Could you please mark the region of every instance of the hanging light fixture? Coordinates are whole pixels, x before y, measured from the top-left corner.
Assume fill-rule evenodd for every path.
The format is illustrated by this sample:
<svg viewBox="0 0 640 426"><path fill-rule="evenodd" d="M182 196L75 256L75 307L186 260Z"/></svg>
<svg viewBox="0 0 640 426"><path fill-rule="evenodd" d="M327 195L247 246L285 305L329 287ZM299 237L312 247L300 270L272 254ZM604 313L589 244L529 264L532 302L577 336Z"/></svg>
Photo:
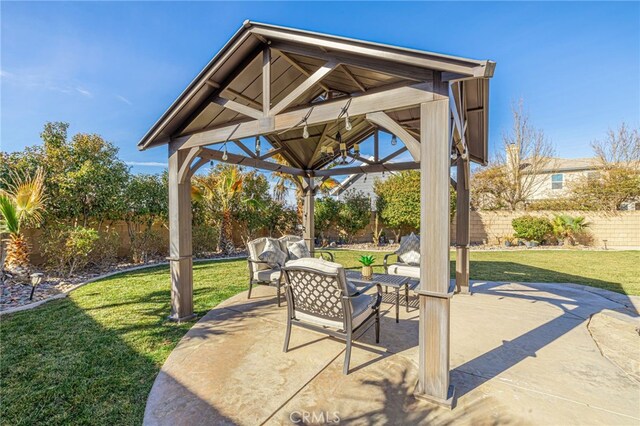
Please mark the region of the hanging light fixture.
<svg viewBox="0 0 640 426"><path fill-rule="evenodd" d="M305 119L305 124L303 130L303 138L308 140L309 136L308 126Z"/></svg>
<svg viewBox="0 0 640 426"><path fill-rule="evenodd" d="M256 136L255 141L255 152L259 157L261 150L261 144L260 137L258 136Z"/></svg>
<svg viewBox="0 0 640 426"><path fill-rule="evenodd" d="M353 147L354 153L357 156L359 156L360 152L360 147L358 143L355 143Z"/></svg>
<svg viewBox="0 0 640 426"><path fill-rule="evenodd" d="M225 141L223 148L223 152L222 159L223 161L227 161L228 160L227 149L226 143Z"/></svg>
<svg viewBox="0 0 640 426"><path fill-rule="evenodd" d="M394 134L391 139L391 144L392 146L396 146L397 144L397 136Z"/></svg>
<svg viewBox="0 0 640 426"><path fill-rule="evenodd" d="M352 125L347 111L345 114L345 130L347 131L351 131L352 129Z"/></svg>

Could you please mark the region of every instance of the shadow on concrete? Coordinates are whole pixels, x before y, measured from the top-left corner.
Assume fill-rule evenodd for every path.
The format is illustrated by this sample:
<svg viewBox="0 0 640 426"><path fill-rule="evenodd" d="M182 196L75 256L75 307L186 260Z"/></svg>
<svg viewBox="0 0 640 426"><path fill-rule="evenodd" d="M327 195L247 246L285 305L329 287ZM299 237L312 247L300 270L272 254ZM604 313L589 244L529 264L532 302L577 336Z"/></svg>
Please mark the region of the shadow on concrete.
<svg viewBox="0 0 640 426"><path fill-rule="evenodd" d="M455 368L450 375L458 380L451 380L456 387L457 397L461 397L529 357L536 357L536 353L543 348L575 328L586 323L592 316L601 312L605 309L602 305L607 305L614 309L636 317L638 313L630 299L624 294L608 294L602 291L569 284L551 285L518 282L527 289L510 289L500 288L504 283L490 282L472 285L473 292L500 298L513 298L525 300L535 303L546 303L559 309L562 314L510 341L505 341L499 346ZM552 273L557 277L558 272L507 262L477 262L481 263L497 263L502 270L522 271L531 280ZM599 286L603 288L615 288L618 293L623 293L621 286L615 283L600 281ZM568 274L561 274L567 283L581 282L585 278ZM599 303L593 301L600 297L607 300ZM473 279L477 278L472 264L471 269ZM466 375L472 375L473 379L467 376L465 380L459 380ZM536 279L538 283L544 279Z"/></svg>

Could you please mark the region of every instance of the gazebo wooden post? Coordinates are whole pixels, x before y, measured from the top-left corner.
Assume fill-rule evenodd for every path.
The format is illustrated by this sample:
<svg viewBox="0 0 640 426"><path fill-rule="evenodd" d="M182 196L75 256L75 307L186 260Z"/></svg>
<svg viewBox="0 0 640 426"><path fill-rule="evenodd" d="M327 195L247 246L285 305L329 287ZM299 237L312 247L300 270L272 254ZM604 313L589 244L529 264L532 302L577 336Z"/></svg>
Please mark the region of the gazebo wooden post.
<svg viewBox="0 0 640 426"><path fill-rule="evenodd" d="M451 408L453 401L453 390L449 384L450 315L449 270L449 197L450 175L450 155L449 134L450 118L449 99L436 100L420 104L421 141L420 145L421 195L421 209L420 242L421 246L420 285L417 291L420 298L419 337L419 381L417 391L417 396L438 404Z"/></svg>
<svg viewBox="0 0 640 426"><path fill-rule="evenodd" d="M471 290L469 283L469 254L470 232L470 182L468 182L469 174L469 162L460 156L457 158L457 179L456 190L457 194L456 205L456 283L457 291L466 294L470 294Z"/></svg>
<svg viewBox="0 0 640 426"><path fill-rule="evenodd" d="M314 254L315 242L314 206L315 202L315 195L314 178L305 178L304 199L303 222L303 237L312 255Z"/></svg>
<svg viewBox="0 0 640 426"><path fill-rule="evenodd" d="M178 322L190 320L195 317L193 310L193 283L192 260L192 219L190 178L181 178L181 170L187 161L189 150L182 150L174 143L169 143L168 181L169 191L169 226L170 242L169 255L171 278L171 310L170 319Z"/></svg>

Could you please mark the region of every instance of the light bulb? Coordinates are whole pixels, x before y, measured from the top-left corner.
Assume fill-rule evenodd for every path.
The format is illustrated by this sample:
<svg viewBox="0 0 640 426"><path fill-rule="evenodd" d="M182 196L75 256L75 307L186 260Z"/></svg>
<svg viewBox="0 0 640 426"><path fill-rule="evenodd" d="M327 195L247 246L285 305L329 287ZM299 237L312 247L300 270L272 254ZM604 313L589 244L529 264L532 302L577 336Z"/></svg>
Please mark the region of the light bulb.
<svg viewBox="0 0 640 426"><path fill-rule="evenodd" d="M260 137L258 136L256 136L255 143L255 151L257 155L259 155L261 150L261 144Z"/></svg>
<svg viewBox="0 0 640 426"><path fill-rule="evenodd" d="M304 139L308 139L309 137L309 133L307 124L306 123L303 129L303 137Z"/></svg>
<svg viewBox="0 0 640 426"><path fill-rule="evenodd" d="M345 119L345 130L348 131L352 130L352 126L348 116L346 116Z"/></svg>
<svg viewBox="0 0 640 426"><path fill-rule="evenodd" d="M223 153L222 158L223 161L227 161L228 159L227 151L226 146L225 144Z"/></svg>
<svg viewBox="0 0 640 426"><path fill-rule="evenodd" d="M396 135L392 135L391 141L391 145L393 146L397 145L397 139Z"/></svg>

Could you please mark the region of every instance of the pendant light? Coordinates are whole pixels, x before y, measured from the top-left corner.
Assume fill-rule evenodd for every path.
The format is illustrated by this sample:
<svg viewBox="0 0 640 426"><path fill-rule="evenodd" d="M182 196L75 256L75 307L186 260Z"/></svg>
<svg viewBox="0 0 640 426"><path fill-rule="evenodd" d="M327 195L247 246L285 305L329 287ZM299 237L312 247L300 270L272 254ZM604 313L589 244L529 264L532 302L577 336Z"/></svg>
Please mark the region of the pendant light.
<svg viewBox="0 0 640 426"><path fill-rule="evenodd" d="M391 144L392 146L396 146L397 144L397 136L394 134L391 139Z"/></svg>
<svg viewBox="0 0 640 426"><path fill-rule="evenodd" d="M258 136L256 136L255 141L255 152L257 156L259 156L261 151L261 144L260 137Z"/></svg>

